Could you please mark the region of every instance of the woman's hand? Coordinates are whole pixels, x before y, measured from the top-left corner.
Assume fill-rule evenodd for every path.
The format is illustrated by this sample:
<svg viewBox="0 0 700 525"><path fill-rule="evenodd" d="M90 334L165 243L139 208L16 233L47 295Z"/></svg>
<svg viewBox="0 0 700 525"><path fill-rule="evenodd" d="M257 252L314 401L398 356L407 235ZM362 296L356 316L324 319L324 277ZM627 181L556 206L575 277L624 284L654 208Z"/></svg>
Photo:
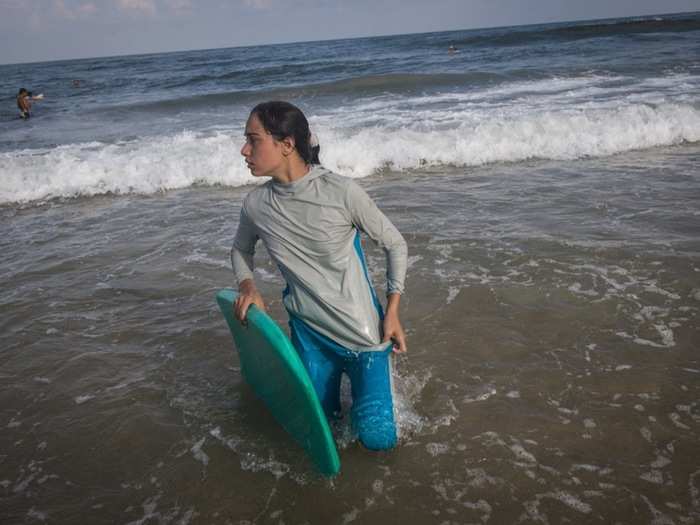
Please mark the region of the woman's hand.
<svg viewBox="0 0 700 525"><path fill-rule="evenodd" d="M407 351L406 341L406 337L399 318L399 308L400 294L391 294L388 298L388 303L383 325L383 338L382 342L386 342L393 341L393 351L397 353L403 353Z"/></svg>
<svg viewBox="0 0 700 525"><path fill-rule="evenodd" d="M258 291L253 280L251 279L246 279L239 284L239 294L233 306L234 311L234 315L244 326L247 325L246 315L249 308L253 303L264 312L266 311L262 297Z"/></svg>

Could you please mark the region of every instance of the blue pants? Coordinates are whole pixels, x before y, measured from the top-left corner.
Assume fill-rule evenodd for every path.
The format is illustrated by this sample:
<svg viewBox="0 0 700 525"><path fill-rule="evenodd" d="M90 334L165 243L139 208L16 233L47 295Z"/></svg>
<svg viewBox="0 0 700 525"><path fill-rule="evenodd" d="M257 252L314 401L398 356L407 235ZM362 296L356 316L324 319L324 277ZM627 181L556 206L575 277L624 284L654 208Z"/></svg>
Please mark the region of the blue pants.
<svg viewBox="0 0 700 525"><path fill-rule="evenodd" d="M340 412L340 387L342 373L346 373L350 379L353 402L351 414L353 426L357 433L362 444L367 448L373 450L383 450L393 448L396 444L397 439L393 408L391 365L392 345L381 351L352 352L342 347L330 339L312 329L301 320L291 317L290 322L292 341L311 379L320 402L327 417L332 418Z"/></svg>

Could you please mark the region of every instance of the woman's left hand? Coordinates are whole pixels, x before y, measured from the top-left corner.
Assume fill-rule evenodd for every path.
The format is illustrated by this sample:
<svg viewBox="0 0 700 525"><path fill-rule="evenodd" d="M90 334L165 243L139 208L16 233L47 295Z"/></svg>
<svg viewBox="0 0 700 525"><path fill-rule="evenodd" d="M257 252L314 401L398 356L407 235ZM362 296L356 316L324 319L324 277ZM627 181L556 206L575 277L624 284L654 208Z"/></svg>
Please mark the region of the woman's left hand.
<svg viewBox="0 0 700 525"><path fill-rule="evenodd" d="M397 312L392 310L388 310L385 316L383 324L383 334L384 334L382 342L394 341L393 351L397 353L405 353L407 350L405 333L403 329Z"/></svg>

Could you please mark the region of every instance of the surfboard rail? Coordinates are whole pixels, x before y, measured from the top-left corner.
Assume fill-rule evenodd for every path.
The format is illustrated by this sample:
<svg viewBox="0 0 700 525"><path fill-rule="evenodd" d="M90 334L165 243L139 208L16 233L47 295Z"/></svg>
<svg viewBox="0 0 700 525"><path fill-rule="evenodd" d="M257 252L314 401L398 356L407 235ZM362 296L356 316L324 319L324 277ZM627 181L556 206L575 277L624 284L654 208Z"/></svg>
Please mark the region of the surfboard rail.
<svg viewBox="0 0 700 525"><path fill-rule="evenodd" d="M222 289L216 294L216 299L229 327L240 358L242 376L264 403L278 422L305 450L320 472L326 476L336 476L340 469L340 461L331 431L306 369L288 337L275 321L264 312L252 305L247 312L247 326L243 326L234 316L233 305L239 293L231 289Z"/></svg>

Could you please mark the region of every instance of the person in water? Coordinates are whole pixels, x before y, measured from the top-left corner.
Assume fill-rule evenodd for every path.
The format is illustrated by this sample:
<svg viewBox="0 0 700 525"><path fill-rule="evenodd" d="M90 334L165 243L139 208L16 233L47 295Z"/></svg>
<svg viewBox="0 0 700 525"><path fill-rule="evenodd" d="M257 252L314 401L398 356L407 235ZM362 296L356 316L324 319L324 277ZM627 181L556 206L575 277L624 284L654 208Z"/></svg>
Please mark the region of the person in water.
<svg viewBox="0 0 700 525"><path fill-rule="evenodd" d="M407 245L400 233L358 184L321 166L306 117L296 106L286 102L273 101L260 104L251 111L245 130L246 142L240 150L253 177L270 177L269 181L251 191L244 200L231 253L232 265L239 288L239 296L234 305L234 314L242 323L251 304L264 310L264 302L254 283L253 260L257 241L261 240L287 283L282 302L288 311L292 341L312 381L322 407L329 418L339 415L341 375L348 374L351 383L353 402L351 414L353 425L362 444L370 450L391 449L397 441L392 388L392 352L406 352L406 337L399 318L399 307L407 266ZM385 313L371 283L360 241L361 231L384 249L387 262L387 305Z"/></svg>
<svg viewBox="0 0 700 525"><path fill-rule="evenodd" d="M25 119L29 119L31 115L31 101L35 100L39 100L43 99L43 95L33 96L31 92L24 88L20 88L17 97L17 106L20 112L20 118Z"/></svg>

